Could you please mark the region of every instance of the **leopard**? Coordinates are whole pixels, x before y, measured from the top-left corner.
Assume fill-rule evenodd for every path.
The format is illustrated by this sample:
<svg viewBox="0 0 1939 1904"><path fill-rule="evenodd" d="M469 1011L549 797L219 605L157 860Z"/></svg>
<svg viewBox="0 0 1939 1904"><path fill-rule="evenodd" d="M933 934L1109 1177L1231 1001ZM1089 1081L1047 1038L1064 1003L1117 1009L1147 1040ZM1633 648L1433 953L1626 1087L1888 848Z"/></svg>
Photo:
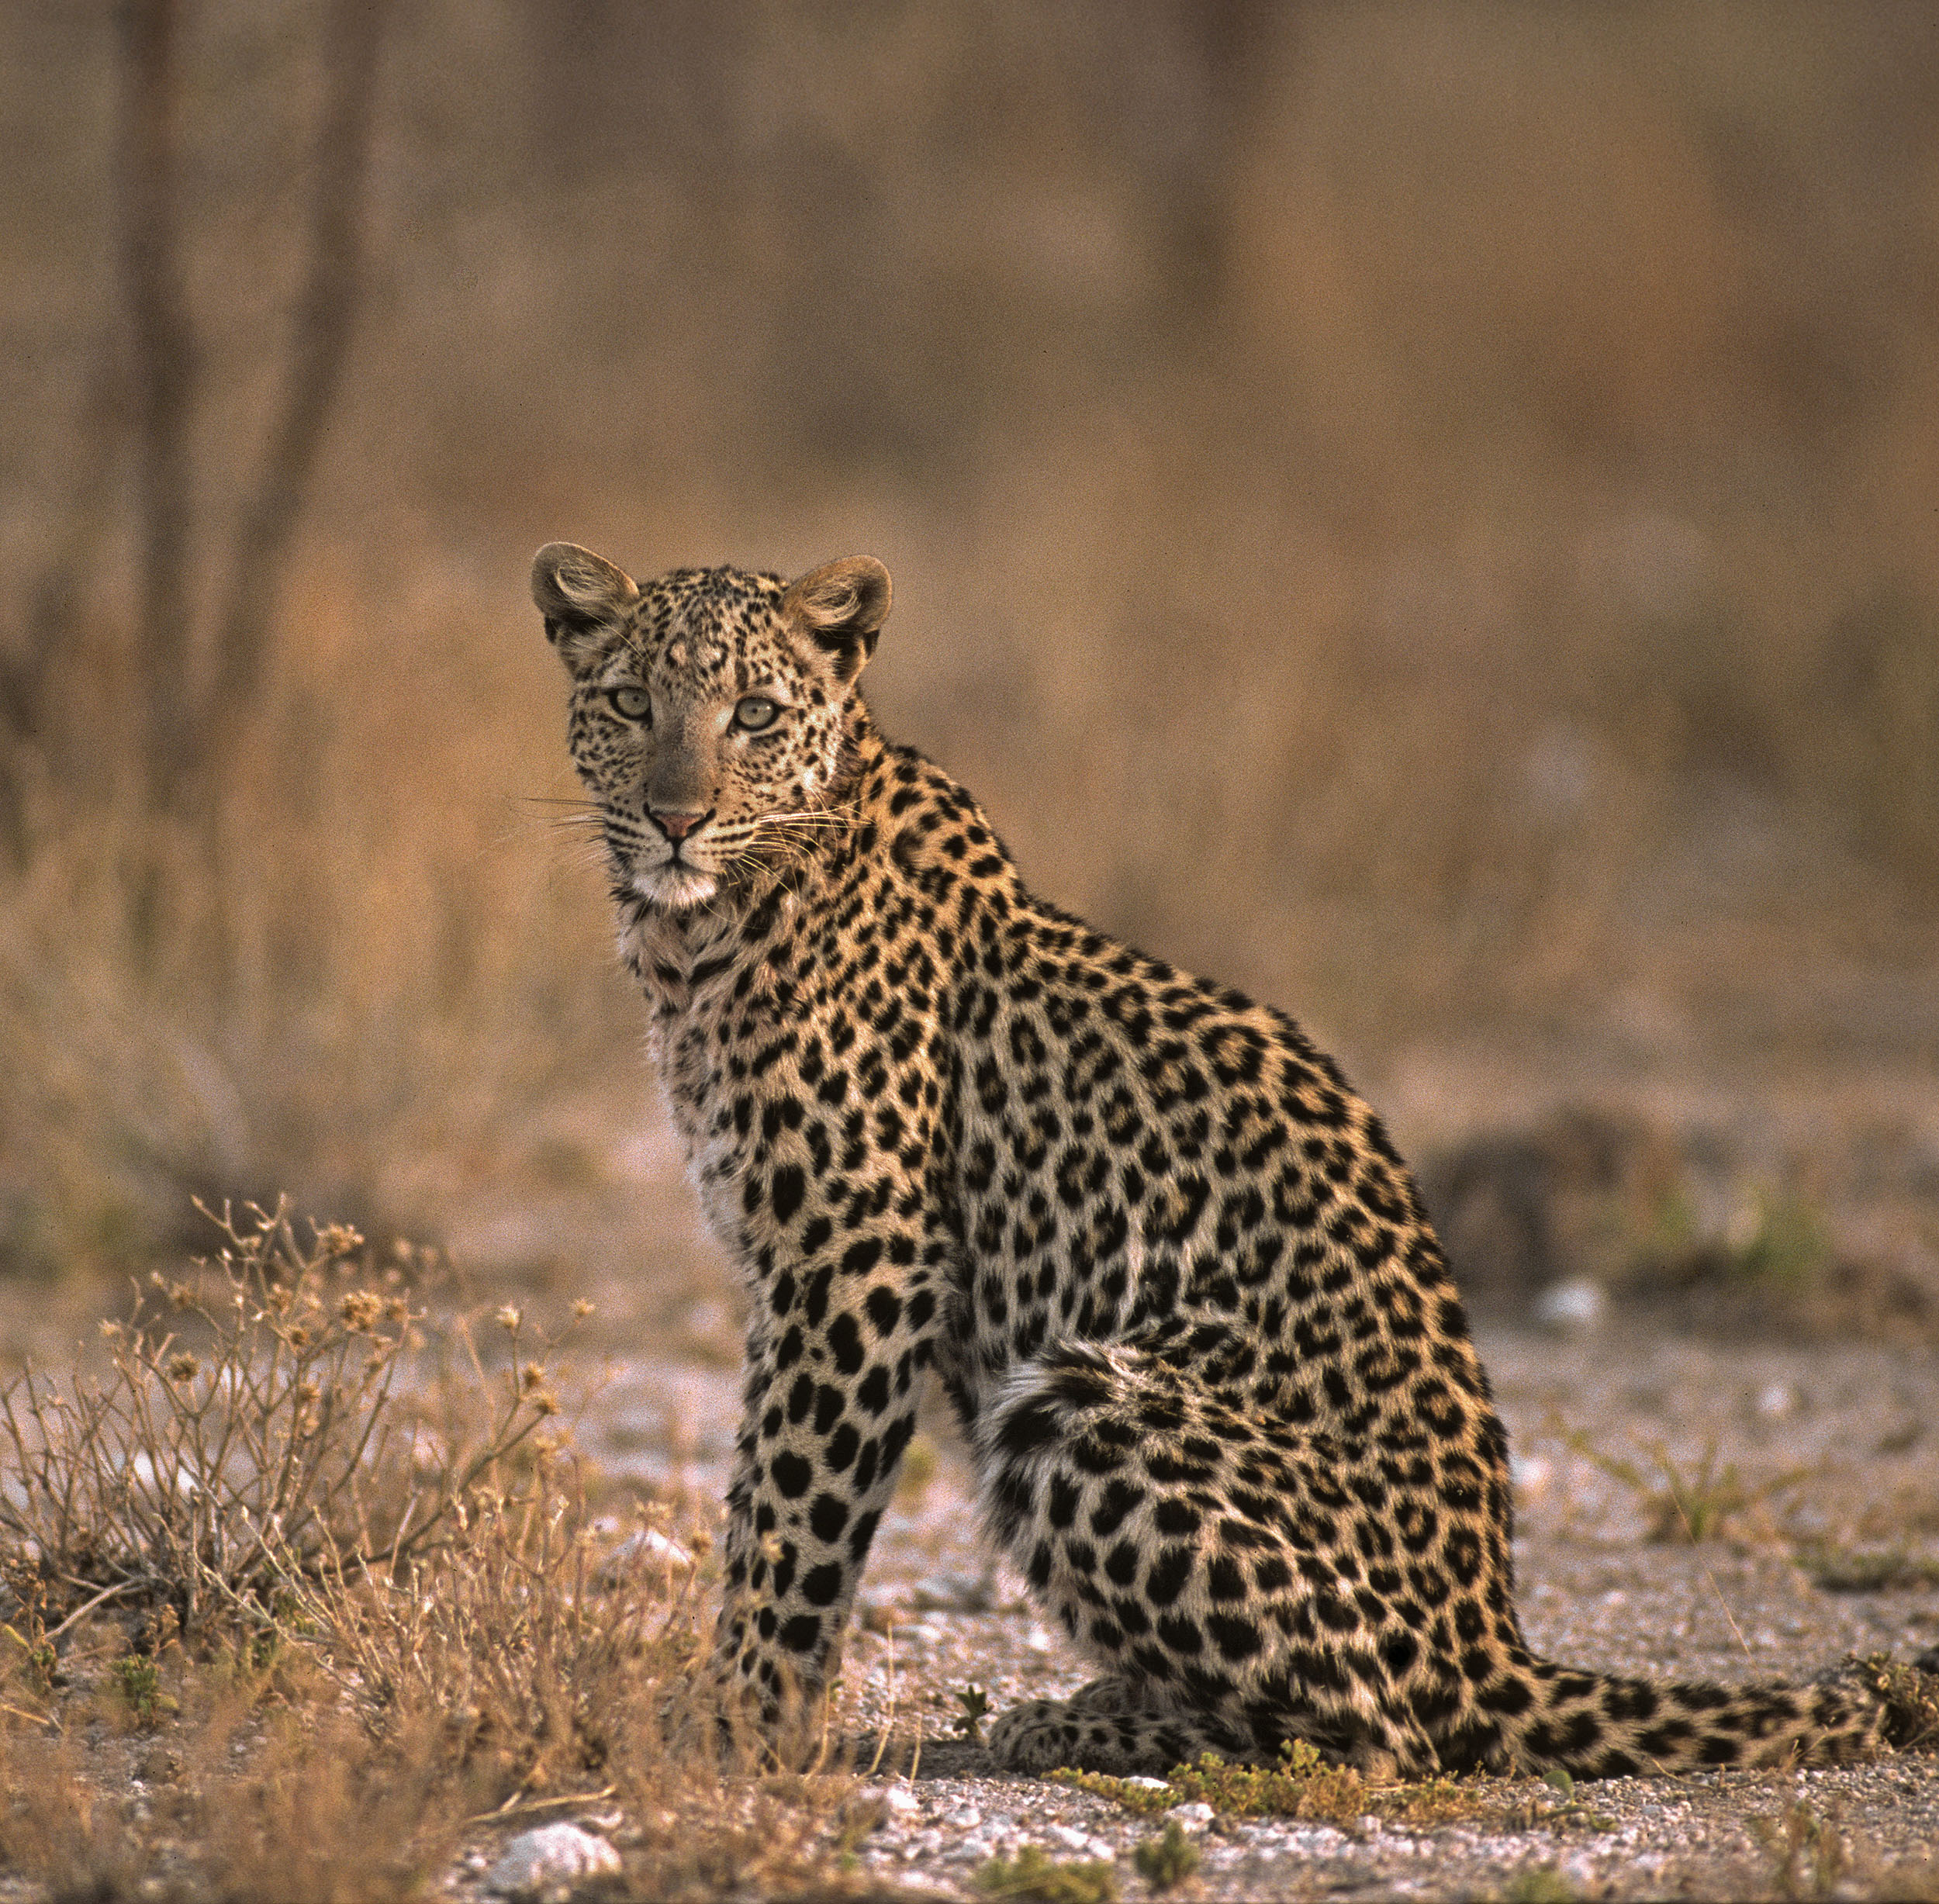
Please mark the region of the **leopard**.
<svg viewBox="0 0 1939 1904"><path fill-rule="evenodd" d="M1560 1664L1530 1651L1516 1606L1509 1448L1454 1280L1415 1185L1379 1118L1291 1016L1125 945L1033 894L978 802L935 763L880 733L859 686L890 608L889 572L873 557L838 559L793 579L729 566L682 568L642 584L589 549L554 542L534 558L531 594L569 679L568 746L604 848L621 960L645 997L650 1051L707 1219L746 1285L745 1364L708 1671L720 1698L772 1737L803 1700L826 1697L862 1571L931 1384L939 1384L970 1451L982 1527L1097 1675L1070 1698L1025 1700L990 1722L987 1748L1004 1770L1152 1776L1213 1751L1231 1763L1270 1763L1299 1741L1373 1777L1565 1772L1574 1778L1856 1761L1896 1743L1883 1694L1849 1668L1797 1684L1661 1681Z"/></svg>

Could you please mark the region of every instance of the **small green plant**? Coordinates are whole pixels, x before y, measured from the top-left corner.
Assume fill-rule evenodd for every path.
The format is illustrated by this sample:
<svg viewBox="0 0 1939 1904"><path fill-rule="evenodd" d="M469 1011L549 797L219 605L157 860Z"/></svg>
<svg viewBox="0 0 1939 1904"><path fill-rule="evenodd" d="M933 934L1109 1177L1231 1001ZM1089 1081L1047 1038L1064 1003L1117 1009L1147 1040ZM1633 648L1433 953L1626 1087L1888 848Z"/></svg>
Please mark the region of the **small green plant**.
<svg viewBox="0 0 1939 1904"><path fill-rule="evenodd" d="M1133 1861L1137 1871L1156 1891L1169 1891L1184 1882L1198 1870L1201 1860L1198 1849L1176 1819L1167 1820L1163 1835L1142 1841L1134 1849Z"/></svg>
<svg viewBox="0 0 1939 1904"><path fill-rule="evenodd" d="M1168 1785L1153 1786L1113 1776L1066 1768L1053 1770L1045 1774L1050 1781L1114 1801L1138 1816L1156 1818L1184 1800L1180 1793Z"/></svg>
<svg viewBox="0 0 1939 1904"><path fill-rule="evenodd" d="M957 1703L962 1709L954 1721L958 1734L973 1742L980 1742L980 1725L990 1710L987 1690L973 1682L954 1695Z"/></svg>
<svg viewBox="0 0 1939 1904"><path fill-rule="evenodd" d="M1832 1262L1833 1249L1823 1218L1813 1204L1797 1192L1759 1192L1754 1194L1731 1225L1726 1240L1728 1266L1737 1277L1792 1291L1809 1288L1819 1280Z"/></svg>
<svg viewBox="0 0 1939 1904"><path fill-rule="evenodd" d="M174 1703L161 1691L158 1663L151 1657L130 1653L112 1662L109 1675L136 1722L144 1728L153 1728L164 1711Z"/></svg>
<svg viewBox="0 0 1939 1904"><path fill-rule="evenodd" d="M1516 1873L1500 1893L1505 1904L1574 1904L1580 1894L1556 1868L1550 1866L1528 1867Z"/></svg>
<svg viewBox="0 0 1939 1904"><path fill-rule="evenodd" d="M1176 1768L1167 1781L1177 1795L1171 1802L1203 1802L1222 1814L1236 1816L1284 1816L1343 1825L1352 1823L1368 1810L1368 1786L1357 1770L1329 1763L1308 1741L1300 1740L1284 1743L1276 1768L1229 1764L1214 1754L1202 1754L1196 1766Z"/></svg>
<svg viewBox="0 0 1939 1904"><path fill-rule="evenodd" d="M1585 1430L1566 1432L1565 1445L1637 1496L1645 1516L1645 1540L1655 1544L1699 1543L1721 1537L1729 1523L1753 1508L1796 1488L1809 1470L1793 1470L1755 1484L1745 1481L1733 1463L1720 1462L1716 1442L1712 1439L1692 1467L1677 1462L1661 1441L1641 1443L1647 1466L1607 1453L1595 1445Z"/></svg>
<svg viewBox="0 0 1939 1904"><path fill-rule="evenodd" d="M1820 1899L1832 1897L1847 1865L1847 1854L1837 1816L1821 1817L1802 1799L1794 1801L1778 1819L1761 1818L1748 1821L1753 1833L1775 1859L1772 1882L1786 1899Z"/></svg>
<svg viewBox="0 0 1939 1904"><path fill-rule="evenodd" d="M1308 1741L1284 1743L1277 1766L1229 1764L1215 1754L1204 1754L1195 1765L1175 1767L1163 1786L1063 1768L1046 1774L1052 1781L1112 1800L1138 1816L1156 1819L1183 1802L1204 1802L1228 1817L1287 1816L1350 1827L1369 1813L1397 1823L1429 1826L1457 1821L1523 1830L1550 1822L1595 1822L1594 1816L1571 1802L1559 1808L1529 1797L1529 1785L1477 1778L1462 1780L1446 1774L1422 1781L1374 1785L1354 1768L1330 1764Z"/></svg>
<svg viewBox="0 0 1939 1904"><path fill-rule="evenodd" d="M1026 1900L1028 1904L1114 1904L1119 1894L1115 1866L1102 1860L1058 1864L1037 1847L1025 1846L1014 1859L993 1857L978 1869L973 1881L977 1890L987 1899Z"/></svg>

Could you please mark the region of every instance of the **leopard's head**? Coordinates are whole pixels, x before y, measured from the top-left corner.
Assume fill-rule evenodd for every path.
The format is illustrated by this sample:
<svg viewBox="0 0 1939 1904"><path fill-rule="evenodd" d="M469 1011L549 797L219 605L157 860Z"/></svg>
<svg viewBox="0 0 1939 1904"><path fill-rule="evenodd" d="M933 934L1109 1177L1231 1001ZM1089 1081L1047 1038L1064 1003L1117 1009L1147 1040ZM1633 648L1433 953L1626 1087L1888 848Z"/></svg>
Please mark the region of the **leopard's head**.
<svg viewBox="0 0 1939 1904"><path fill-rule="evenodd" d="M703 904L784 859L828 822L848 774L853 738L864 717L856 684L890 608L890 578L879 561L857 557L831 562L793 581L730 568L679 570L641 586L613 565L575 544L551 543L534 558L531 586L548 634L573 680L569 738L574 763L598 808L618 886L658 907L675 911Z"/></svg>

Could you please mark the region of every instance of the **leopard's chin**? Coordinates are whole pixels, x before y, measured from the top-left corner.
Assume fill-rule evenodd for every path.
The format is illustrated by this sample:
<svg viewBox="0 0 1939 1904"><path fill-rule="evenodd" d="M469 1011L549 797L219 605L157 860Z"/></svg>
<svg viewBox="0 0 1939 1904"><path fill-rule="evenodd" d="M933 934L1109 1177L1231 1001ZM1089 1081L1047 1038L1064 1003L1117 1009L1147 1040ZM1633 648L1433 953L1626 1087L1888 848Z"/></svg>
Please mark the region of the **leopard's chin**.
<svg viewBox="0 0 1939 1904"><path fill-rule="evenodd" d="M633 882L635 892L655 906L669 911L685 911L712 900L719 889L716 875L684 864L669 864L637 873Z"/></svg>

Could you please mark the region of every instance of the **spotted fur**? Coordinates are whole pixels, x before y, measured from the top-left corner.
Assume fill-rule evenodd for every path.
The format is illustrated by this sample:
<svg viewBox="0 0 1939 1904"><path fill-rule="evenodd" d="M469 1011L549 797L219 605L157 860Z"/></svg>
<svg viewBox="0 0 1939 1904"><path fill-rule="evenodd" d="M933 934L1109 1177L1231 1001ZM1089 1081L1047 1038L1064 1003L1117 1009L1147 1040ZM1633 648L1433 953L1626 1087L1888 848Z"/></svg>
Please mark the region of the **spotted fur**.
<svg viewBox="0 0 1939 1904"><path fill-rule="evenodd" d="M1580 1777L1730 1764L1830 1764L1868 1754L1881 1743L1879 1700L1850 1678L1803 1686L1654 1683L1558 1667L1527 1650L1514 1604L1507 1442L1439 1245L1381 1123L1287 1016L1111 941L1030 894L976 803L932 763L880 736L855 687L890 602L887 572L864 559L835 564L793 582L728 568L680 571L641 587L588 551L554 544L534 563L534 594L572 679L570 748L604 827L624 959L647 997L655 1052L708 1215L751 1288L744 1416L731 1489L716 1669L773 1724L792 1690L824 1684L930 1370L941 1377L973 1451L988 1529L1102 1676L1073 1699L1019 1706L992 1727L992 1749L1011 1768L1156 1772L1205 1749L1268 1759L1290 1738L1377 1772L1563 1768Z"/></svg>

